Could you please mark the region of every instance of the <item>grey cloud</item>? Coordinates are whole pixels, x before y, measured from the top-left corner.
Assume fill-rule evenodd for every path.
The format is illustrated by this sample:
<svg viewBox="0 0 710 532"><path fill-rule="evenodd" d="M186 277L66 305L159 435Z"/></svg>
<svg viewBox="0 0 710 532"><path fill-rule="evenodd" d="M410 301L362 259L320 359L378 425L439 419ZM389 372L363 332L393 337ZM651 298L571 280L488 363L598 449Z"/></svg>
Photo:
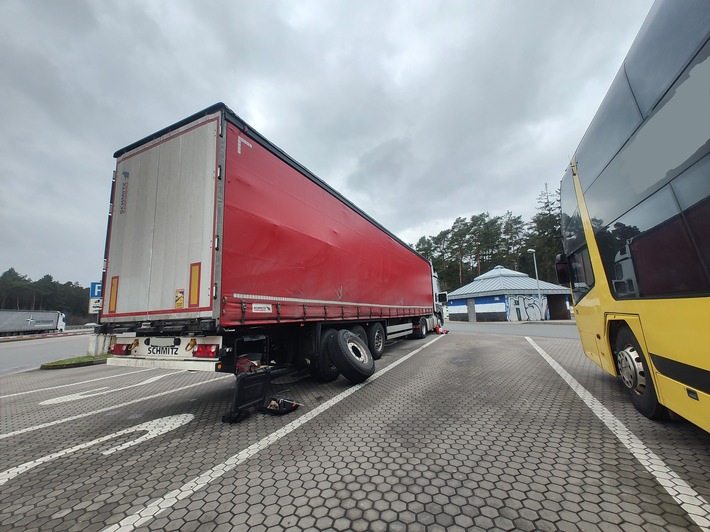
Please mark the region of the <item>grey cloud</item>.
<svg viewBox="0 0 710 532"><path fill-rule="evenodd" d="M545 181L555 186L650 6L650 0L575 2L561 0L511 1L478 0L471 2L306 0L298 2L268 2L208 0L73 2L6 0L0 4L0 119L4 127L0 131L0 272L12 266L36 279L49 272L58 280L94 281L100 275L113 151L217 101L225 102L267 137L395 232L421 230L424 235L438 232L441 221L485 211L501 215L506 209L529 218Z"/></svg>

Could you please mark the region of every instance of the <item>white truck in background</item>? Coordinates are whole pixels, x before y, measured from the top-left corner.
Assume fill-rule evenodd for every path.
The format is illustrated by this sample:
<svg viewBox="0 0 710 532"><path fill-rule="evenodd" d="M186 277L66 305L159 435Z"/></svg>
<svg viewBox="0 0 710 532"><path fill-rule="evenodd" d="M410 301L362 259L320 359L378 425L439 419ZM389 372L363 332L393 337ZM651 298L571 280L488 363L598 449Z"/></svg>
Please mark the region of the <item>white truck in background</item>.
<svg viewBox="0 0 710 532"><path fill-rule="evenodd" d="M64 332L66 327L66 319L64 313L57 311L48 311L0 310L0 336L43 333L60 332Z"/></svg>

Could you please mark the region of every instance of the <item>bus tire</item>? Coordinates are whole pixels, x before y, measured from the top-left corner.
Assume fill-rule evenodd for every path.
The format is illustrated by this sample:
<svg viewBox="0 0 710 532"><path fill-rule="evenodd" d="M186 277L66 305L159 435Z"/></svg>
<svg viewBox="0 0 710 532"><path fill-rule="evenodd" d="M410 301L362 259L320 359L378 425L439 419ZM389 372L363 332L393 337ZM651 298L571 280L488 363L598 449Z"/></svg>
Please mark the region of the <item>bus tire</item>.
<svg viewBox="0 0 710 532"><path fill-rule="evenodd" d="M633 333L627 327L622 327L619 331L615 344L615 353L617 368L622 381L629 393L631 401L638 411L648 418L654 420L667 419L669 416L667 408L659 402L646 357Z"/></svg>
<svg viewBox="0 0 710 532"><path fill-rule="evenodd" d="M311 365L310 370L312 376L322 382L330 382L336 379L340 375L340 371L333 363L330 357L329 350L330 341L337 333L336 329L328 328L322 330L320 340L318 357L314 365Z"/></svg>
<svg viewBox="0 0 710 532"><path fill-rule="evenodd" d="M385 349L385 332L381 322L376 322L367 327L367 344L373 359L378 361L382 356Z"/></svg>
<svg viewBox="0 0 710 532"><path fill-rule="evenodd" d="M354 333L346 329L342 329L335 335L331 337L329 348L330 358L346 379L355 384L363 382L374 373L375 369L374 360L366 344Z"/></svg>

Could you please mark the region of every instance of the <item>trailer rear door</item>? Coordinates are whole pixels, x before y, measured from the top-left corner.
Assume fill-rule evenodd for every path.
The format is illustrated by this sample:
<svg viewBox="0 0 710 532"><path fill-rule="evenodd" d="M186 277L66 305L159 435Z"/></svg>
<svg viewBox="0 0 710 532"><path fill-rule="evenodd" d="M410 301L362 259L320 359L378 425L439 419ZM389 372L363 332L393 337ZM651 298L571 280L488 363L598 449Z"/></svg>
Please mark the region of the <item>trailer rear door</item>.
<svg viewBox="0 0 710 532"><path fill-rule="evenodd" d="M214 246L219 136L221 112L204 117L138 146L118 157L112 196L112 213L109 225L106 272L103 292L102 321L106 322L207 317L213 316Z"/></svg>

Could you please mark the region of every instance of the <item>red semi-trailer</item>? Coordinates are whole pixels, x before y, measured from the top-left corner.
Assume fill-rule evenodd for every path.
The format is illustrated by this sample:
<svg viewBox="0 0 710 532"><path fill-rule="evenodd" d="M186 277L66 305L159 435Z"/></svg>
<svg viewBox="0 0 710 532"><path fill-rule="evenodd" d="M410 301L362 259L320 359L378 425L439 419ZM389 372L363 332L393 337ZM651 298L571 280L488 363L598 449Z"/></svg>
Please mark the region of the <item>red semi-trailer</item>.
<svg viewBox="0 0 710 532"><path fill-rule="evenodd" d="M328 382L341 374L353 382L362 382L374 371L374 361L384 352L385 340L410 335L421 338L443 320L442 301L446 301L430 263L378 223L250 127L221 102L114 153L117 163L113 181L103 275L104 296L99 332L110 337L113 364L229 372L267 382L275 370L308 368L315 377ZM250 399L241 392L238 378L235 410Z"/></svg>

